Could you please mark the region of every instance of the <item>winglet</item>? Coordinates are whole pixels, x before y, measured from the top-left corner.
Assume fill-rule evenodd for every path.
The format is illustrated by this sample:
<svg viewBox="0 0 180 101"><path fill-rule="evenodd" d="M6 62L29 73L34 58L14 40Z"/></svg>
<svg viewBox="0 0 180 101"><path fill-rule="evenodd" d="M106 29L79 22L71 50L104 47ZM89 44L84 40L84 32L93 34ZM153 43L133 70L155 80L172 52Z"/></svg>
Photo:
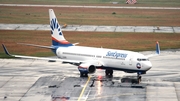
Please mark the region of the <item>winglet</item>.
<svg viewBox="0 0 180 101"><path fill-rule="evenodd" d="M156 45L156 53L159 54L160 54L160 50L159 43L157 40Z"/></svg>
<svg viewBox="0 0 180 101"><path fill-rule="evenodd" d="M158 40L156 43L156 53L154 54L150 54L145 56L148 58L160 55L160 48Z"/></svg>
<svg viewBox="0 0 180 101"><path fill-rule="evenodd" d="M8 51L4 44L2 44L4 50L7 55L12 56Z"/></svg>

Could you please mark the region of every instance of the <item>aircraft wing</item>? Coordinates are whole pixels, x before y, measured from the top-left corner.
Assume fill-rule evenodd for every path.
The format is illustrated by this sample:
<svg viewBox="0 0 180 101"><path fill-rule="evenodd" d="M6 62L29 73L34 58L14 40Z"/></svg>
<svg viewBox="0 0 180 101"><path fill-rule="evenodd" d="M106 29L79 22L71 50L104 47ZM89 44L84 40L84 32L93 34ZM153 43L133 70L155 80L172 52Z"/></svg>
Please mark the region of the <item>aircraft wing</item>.
<svg viewBox="0 0 180 101"><path fill-rule="evenodd" d="M91 65L97 66L101 66L104 64L100 61L96 60L82 61L70 60L66 59L54 58L38 57L28 56L18 55L14 55L10 54L4 44L2 44L4 50L7 55L18 58L32 59L43 60L54 61L58 61L64 63L68 63L79 66L81 64L87 64L87 63Z"/></svg>
<svg viewBox="0 0 180 101"><path fill-rule="evenodd" d="M41 48L54 49L57 47L49 46L45 46L33 44L25 43L16 43L19 44L28 46L32 46ZM73 43L74 46L80 43Z"/></svg>
<svg viewBox="0 0 180 101"><path fill-rule="evenodd" d="M55 61L59 61L64 63L68 63L76 65L79 65L83 63L88 63L95 66L101 66L104 64L99 61L97 60L81 61L71 60L66 59L54 58L39 57L28 56L18 55L13 55L9 53L5 45L3 43L2 45L4 50L7 55L18 58L33 59L42 60Z"/></svg>
<svg viewBox="0 0 180 101"><path fill-rule="evenodd" d="M62 62L75 63L80 63L80 61L72 60L66 60L57 58L53 58L39 57L28 56L18 55L13 55L9 53L5 45L3 43L2 45L4 50L7 55L14 57L20 58L31 59L44 60L58 61ZM49 46L49 48L50 48L50 47ZM83 62L83 61L82 60L82 62Z"/></svg>
<svg viewBox="0 0 180 101"><path fill-rule="evenodd" d="M160 49L159 42L156 42L156 53L154 54L152 54L147 55L145 56L149 58L160 55Z"/></svg>

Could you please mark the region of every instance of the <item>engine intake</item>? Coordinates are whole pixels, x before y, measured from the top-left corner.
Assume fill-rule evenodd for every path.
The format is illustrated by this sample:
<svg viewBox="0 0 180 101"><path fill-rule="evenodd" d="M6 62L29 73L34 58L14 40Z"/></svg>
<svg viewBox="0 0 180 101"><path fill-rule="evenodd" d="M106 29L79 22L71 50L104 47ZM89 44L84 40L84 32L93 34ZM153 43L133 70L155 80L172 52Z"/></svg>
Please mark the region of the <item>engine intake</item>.
<svg viewBox="0 0 180 101"><path fill-rule="evenodd" d="M89 74L90 73L94 73L96 71L96 67L94 65L90 65L88 69Z"/></svg>

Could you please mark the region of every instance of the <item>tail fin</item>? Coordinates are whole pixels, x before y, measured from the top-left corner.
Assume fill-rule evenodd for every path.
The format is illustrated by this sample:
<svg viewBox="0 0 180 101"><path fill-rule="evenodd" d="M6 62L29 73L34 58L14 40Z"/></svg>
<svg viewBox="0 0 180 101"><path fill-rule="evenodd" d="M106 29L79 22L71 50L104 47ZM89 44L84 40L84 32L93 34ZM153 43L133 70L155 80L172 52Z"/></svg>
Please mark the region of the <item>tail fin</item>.
<svg viewBox="0 0 180 101"><path fill-rule="evenodd" d="M74 44L69 43L64 37L61 29L56 17L54 13L53 9L49 9L50 24L51 31L52 43L53 46L71 46Z"/></svg>

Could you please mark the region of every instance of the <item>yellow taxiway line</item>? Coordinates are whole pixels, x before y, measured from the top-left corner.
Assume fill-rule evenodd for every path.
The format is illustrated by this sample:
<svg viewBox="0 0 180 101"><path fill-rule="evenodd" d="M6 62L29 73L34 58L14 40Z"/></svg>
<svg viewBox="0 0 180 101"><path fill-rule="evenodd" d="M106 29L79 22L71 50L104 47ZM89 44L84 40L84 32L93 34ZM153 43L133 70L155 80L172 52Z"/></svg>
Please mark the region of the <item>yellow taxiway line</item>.
<svg viewBox="0 0 180 101"><path fill-rule="evenodd" d="M85 85L82 90L78 99L78 101L80 101L81 98L89 82L91 77L88 77L88 79Z"/></svg>

